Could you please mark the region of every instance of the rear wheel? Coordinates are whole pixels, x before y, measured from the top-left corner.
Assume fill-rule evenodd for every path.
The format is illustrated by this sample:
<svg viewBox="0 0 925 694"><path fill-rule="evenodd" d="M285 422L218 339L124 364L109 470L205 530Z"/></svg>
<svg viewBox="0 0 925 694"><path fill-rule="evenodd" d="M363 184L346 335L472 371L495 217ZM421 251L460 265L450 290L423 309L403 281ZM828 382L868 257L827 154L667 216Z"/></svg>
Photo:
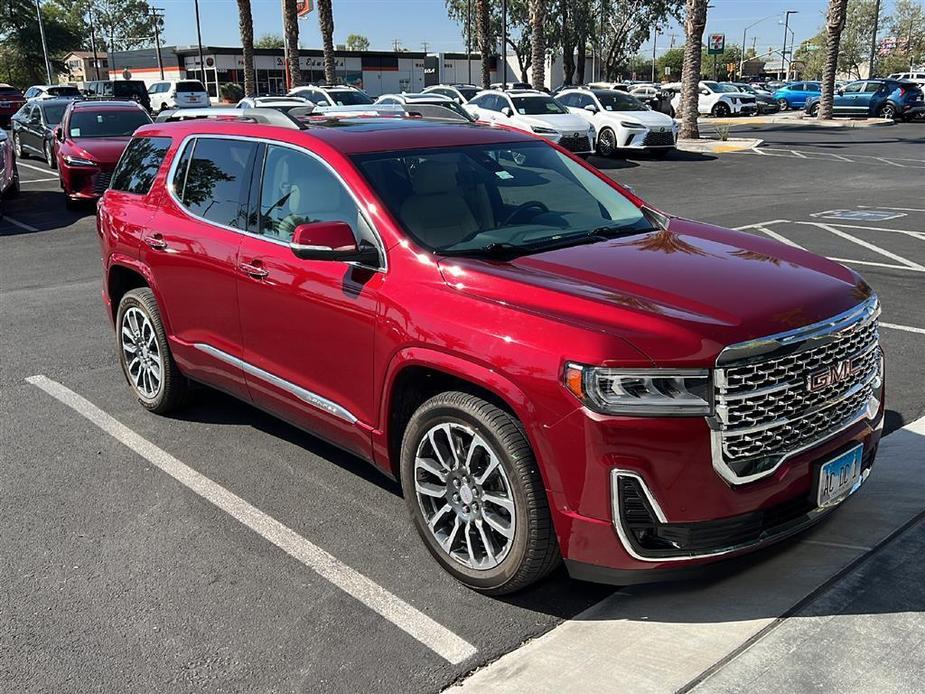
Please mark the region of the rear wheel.
<svg viewBox="0 0 925 694"><path fill-rule="evenodd" d="M445 570L470 588L486 594L499 595L514 592L544 577L558 564L560 557L542 481L532 452L519 422L511 414L480 398L464 392L445 392L426 401L413 415L404 434L401 452L401 476L406 503L415 525L429 552Z"/></svg>
<svg viewBox="0 0 925 694"><path fill-rule="evenodd" d="M784 98L779 98L777 102L781 111L785 111L789 110L790 106L789 102Z"/></svg>
<svg viewBox="0 0 925 694"><path fill-rule="evenodd" d="M811 105L807 113L812 117L817 117L820 109L820 104L817 102Z"/></svg>
<svg viewBox="0 0 925 694"><path fill-rule="evenodd" d="M878 111L878 117L885 119L892 120L896 120L897 116L897 110L893 104L887 103L880 107Z"/></svg>
<svg viewBox="0 0 925 694"><path fill-rule="evenodd" d="M179 407L185 398L188 387L187 380L179 371L172 357L155 298L150 288L142 287L127 292L120 302L116 322L116 336L120 362L125 376L138 401L146 409L161 415Z"/></svg>
<svg viewBox="0 0 925 694"><path fill-rule="evenodd" d="M4 193L4 198L16 198L20 193L21 188L20 183L20 178L18 170L14 164L11 184Z"/></svg>
<svg viewBox="0 0 925 694"><path fill-rule="evenodd" d="M598 136L597 150L600 155L606 157L614 156L617 148L616 137L614 131L610 128L603 128Z"/></svg>
<svg viewBox="0 0 925 694"><path fill-rule="evenodd" d="M13 138L14 151L17 159L24 159L28 158L28 155L23 148L21 142L20 137L18 133L14 133Z"/></svg>

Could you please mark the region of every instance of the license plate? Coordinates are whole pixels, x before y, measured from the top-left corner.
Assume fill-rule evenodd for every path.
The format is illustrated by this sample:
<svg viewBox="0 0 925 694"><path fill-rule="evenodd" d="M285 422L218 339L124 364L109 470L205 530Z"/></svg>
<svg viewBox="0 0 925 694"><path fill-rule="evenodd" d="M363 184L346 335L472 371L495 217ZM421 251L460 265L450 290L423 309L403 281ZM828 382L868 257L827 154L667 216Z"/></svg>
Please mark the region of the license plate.
<svg viewBox="0 0 925 694"><path fill-rule="evenodd" d="M831 506L841 501L856 490L861 485L861 471L863 452L863 445L859 445L849 451L825 463L820 467L819 474L817 498L817 506L822 507Z"/></svg>

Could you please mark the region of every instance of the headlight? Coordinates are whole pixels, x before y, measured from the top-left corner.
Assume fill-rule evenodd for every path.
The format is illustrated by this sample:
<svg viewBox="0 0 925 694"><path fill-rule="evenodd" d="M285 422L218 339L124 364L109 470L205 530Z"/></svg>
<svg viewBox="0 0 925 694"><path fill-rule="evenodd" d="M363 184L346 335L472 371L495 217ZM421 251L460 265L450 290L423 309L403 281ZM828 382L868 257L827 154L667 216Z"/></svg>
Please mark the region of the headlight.
<svg viewBox="0 0 925 694"><path fill-rule="evenodd" d="M557 135L560 133L556 130L551 128L540 126L531 126L534 133L545 135Z"/></svg>
<svg viewBox="0 0 925 694"><path fill-rule="evenodd" d="M712 385L709 371L694 369L617 369L568 363L563 374L564 385L589 409L604 414L673 416L694 415L707 415L711 413Z"/></svg>
<svg viewBox="0 0 925 694"><path fill-rule="evenodd" d="M633 122L622 122L621 120L620 124L622 127L630 129L643 129L646 127L641 124Z"/></svg>
<svg viewBox="0 0 925 694"><path fill-rule="evenodd" d="M68 165L78 167L96 167L97 163L92 160L84 158L67 155L62 158Z"/></svg>

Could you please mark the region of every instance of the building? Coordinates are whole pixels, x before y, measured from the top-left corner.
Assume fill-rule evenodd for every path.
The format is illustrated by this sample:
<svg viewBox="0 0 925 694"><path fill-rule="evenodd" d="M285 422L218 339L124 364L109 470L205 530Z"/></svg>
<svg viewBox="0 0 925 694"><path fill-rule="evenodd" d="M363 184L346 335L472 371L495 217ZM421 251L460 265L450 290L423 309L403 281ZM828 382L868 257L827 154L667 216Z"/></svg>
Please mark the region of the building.
<svg viewBox="0 0 925 694"><path fill-rule="evenodd" d="M103 51L97 51L95 58L93 52L85 51L74 51L66 55L64 59L65 72L57 76L60 83L75 83L79 84L98 79L109 79L109 63L107 53Z"/></svg>

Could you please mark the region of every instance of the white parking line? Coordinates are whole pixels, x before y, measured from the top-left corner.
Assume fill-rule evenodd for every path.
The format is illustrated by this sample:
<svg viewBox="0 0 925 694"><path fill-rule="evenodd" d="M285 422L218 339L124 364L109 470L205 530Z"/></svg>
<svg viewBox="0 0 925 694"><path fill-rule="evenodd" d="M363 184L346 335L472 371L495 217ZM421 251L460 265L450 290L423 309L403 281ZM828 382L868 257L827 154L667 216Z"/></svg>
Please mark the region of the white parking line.
<svg viewBox="0 0 925 694"><path fill-rule="evenodd" d="M0 220L0 225L3 222L7 222L13 225L22 229L31 232L35 232L39 230L37 228L25 223L19 221L12 218L8 216L3 216Z"/></svg>
<svg viewBox="0 0 925 694"><path fill-rule="evenodd" d="M476 648L457 635L271 517L210 479L192 469L130 429L75 392L43 375L35 375L25 380L69 407L111 436L200 496L205 499L401 629L450 663L457 664L471 657L477 652Z"/></svg>
<svg viewBox="0 0 925 694"><path fill-rule="evenodd" d="M823 541L808 539L805 540L800 540L801 544L806 544L837 548L862 551L868 552L874 548L867 546L835 542Z"/></svg>
<svg viewBox="0 0 925 694"><path fill-rule="evenodd" d="M51 170L47 167L40 167L30 164L25 163L20 160L16 162L18 167L22 167L43 173L47 173Z"/></svg>
<svg viewBox="0 0 925 694"><path fill-rule="evenodd" d="M905 271L920 272L925 272L925 270L921 270L901 265L871 261L866 261L834 257L829 257L827 258L836 262L858 265L869 266L891 269L896 269Z"/></svg>
<svg viewBox="0 0 925 694"><path fill-rule="evenodd" d="M838 229L829 224L818 222L795 222L798 224L815 226L834 234L851 242L894 260L909 268L925 271L925 267L913 261L904 258L894 253Z"/></svg>
<svg viewBox="0 0 925 694"><path fill-rule="evenodd" d="M879 325L886 328L903 331L919 334L925 335L925 329L921 328L890 323L880 322Z"/></svg>
<svg viewBox="0 0 925 694"><path fill-rule="evenodd" d="M920 240L925 240L925 231L895 229L880 227L876 227L856 225L827 222L830 226L845 228L889 232L907 235Z"/></svg>
<svg viewBox="0 0 925 694"><path fill-rule="evenodd" d="M20 182L21 185L33 183L45 182L54 181L59 181L58 177L48 177L50 178L28 179L21 179Z"/></svg>

